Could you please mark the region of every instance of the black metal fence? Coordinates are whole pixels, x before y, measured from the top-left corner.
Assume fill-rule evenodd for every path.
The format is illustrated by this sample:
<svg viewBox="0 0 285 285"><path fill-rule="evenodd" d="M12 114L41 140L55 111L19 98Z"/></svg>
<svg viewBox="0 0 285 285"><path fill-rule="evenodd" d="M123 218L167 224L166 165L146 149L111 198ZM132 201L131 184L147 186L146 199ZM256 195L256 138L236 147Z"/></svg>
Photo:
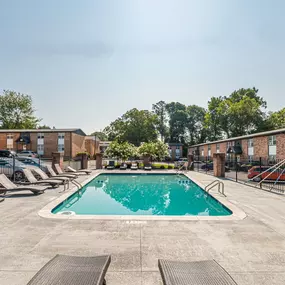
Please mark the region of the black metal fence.
<svg viewBox="0 0 285 285"><path fill-rule="evenodd" d="M285 163L282 163L283 160L270 160L270 159L261 157L255 160L245 160L235 157L232 159L227 159L225 167L225 177L231 180L238 182L245 183L248 185L270 191L280 193L285 193ZM213 162L212 157L200 157L196 156L194 159L194 170L200 172L208 174L213 175L214 166Z"/></svg>

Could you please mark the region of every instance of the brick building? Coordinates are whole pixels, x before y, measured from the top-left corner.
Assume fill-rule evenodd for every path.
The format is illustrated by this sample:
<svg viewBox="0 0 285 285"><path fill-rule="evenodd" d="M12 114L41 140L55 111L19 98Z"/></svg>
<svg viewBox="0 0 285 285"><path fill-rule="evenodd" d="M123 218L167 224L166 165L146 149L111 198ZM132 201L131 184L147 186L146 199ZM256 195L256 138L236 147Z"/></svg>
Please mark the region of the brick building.
<svg viewBox="0 0 285 285"><path fill-rule="evenodd" d="M285 159L285 128L276 130L258 133L237 137L221 140L210 142L200 144L191 146L188 150L188 154L194 154L200 158L207 157L212 158L213 153L226 153L228 161L233 159L236 154L238 160L248 160L250 161L259 160L260 157L269 160L274 161L282 159Z"/></svg>
<svg viewBox="0 0 285 285"><path fill-rule="evenodd" d="M168 149L169 155L172 161L173 161L177 160L183 156L183 144L181 143L168 143Z"/></svg>
<svg viewBox="0 0 285 285"><path fill-rule="evenodd" d="M50 158L53 152L62 152L65 158L70 158L75 157L78 152L86 151L91 150L95 153L95 143L93 140L89 140L85 133L80 129L42 129L20 130L13 129L6 130L2 129L0 132L0 149L6 149L13 150L17 152L24 150L31 150L38 153L40 155L45 158Z"/></svg>

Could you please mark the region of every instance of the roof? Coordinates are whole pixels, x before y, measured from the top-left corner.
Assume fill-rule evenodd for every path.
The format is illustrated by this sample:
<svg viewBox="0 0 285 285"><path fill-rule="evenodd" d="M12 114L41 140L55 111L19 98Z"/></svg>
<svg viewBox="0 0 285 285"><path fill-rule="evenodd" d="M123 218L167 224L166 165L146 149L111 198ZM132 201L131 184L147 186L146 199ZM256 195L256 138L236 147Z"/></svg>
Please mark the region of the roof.
<svg viewBox="0 0 285 285"><path fill-rule="evenodd" d="M175 143L168 143L169 146L183 146L183 144L178 142L177 143L173 142Z"/></svg>
<svg viewBox="0 0 285 285"><path fill-rule="evenodd" d="M194 145L191 145L190 148L201 146L205 145L218 143L232 141L244 139L248 139L250 138L262 136L266 136L273 135L281 133L285 133L285 128L280 129L274 130L262 132L250 134L242 136L229 138L220 140L203 143Z"/></svg>
<svg viewBox="0 0 285 285"><path fill-rule="evenodd" d="M0 129L0 133L52 133L57 132L55 133L64 132L70 132L75 133L79 135L86 136L86 134L79 128L66 128L64 129Z"/></svg>

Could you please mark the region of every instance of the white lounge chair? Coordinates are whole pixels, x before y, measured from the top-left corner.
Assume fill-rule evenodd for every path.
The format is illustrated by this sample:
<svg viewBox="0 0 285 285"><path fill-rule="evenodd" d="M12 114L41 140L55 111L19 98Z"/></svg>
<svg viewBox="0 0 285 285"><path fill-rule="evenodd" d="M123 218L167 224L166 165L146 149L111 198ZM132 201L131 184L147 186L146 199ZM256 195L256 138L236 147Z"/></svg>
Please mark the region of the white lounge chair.
<svg viewBox="0 0 285 285"><path fill-rule="evenodd" d="M47 170L51 176L52 177L65 177L69 178L74 179L78 178L78 175L76 174L56 174L52 167L50 166L46 166Z"/></svg>
<svg viewBox="0 0 285 285"><path fill-rule="evenodd" d="M149 171L153 169L152 168L151 164L148 164L144 165L144 170L145 170Z"/></svg>
<svg viewBox="0 0 285 285"><path fill-rule="evenodd" d="M137 163L132 163L131 168L131 170L138 170L138 166Z"/></svg>

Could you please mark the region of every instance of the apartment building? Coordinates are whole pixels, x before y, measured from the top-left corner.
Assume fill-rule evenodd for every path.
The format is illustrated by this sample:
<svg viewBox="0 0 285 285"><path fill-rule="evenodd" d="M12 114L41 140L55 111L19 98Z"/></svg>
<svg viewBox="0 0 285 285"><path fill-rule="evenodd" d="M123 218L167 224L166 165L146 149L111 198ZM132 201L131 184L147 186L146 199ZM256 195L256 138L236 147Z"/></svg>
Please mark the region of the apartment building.
<svg viewBox="0 0 285 285"><path fill-rule="evenodd" d="M234 159L236 155L238 160L248 160L250 161L259 160L260 156L263 159L274 161L282 159L285 159L285 128L281 129L258 133L232 138L210 142L200 144L191 146L188 150L188 154L193 154L200 157L212 157L214 153L226 153L227 159L230 160Z"/></svg>
<svg viewBox="0 0 285 285"><path fill-rule="evenodd" d="M7 130L3 129L0 130L0 149L6 149L13 150L17 152L24 150L30 150L36 152L40 155L45 158L49 158L52 156L52 152L61 152L66 158L70 158L75 157L78 152L86 151L86 144L91 149L92 142L86 143L86 134L80 129L73 128L75 129L41 129L21 130L11 129Z"/></svg>
<svg viewBox="0 0 285 285"><path fill-rule="evenodd" d="M183 144L181 143L168 143L168 149L169 155L172 161L173 161L177 160L183 156Z"/></svg>

